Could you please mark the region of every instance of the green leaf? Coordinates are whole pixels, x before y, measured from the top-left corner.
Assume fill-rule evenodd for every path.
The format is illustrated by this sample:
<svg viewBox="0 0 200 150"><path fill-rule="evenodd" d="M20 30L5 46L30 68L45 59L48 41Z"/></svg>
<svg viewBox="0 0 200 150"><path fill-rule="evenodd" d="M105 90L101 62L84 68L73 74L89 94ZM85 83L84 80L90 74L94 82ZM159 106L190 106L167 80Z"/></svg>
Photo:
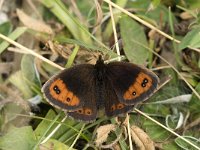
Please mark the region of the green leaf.
<svg viewBox="0 0 200 150"><path fill-rule="evenodd" d="M56 132L55 132L51 138L52 139L56 139L62 142L67 141L67 144L71 144L75 138L77 134L81 128L83 124L84 123L77 123L71 119L68 119L68 117ZM45 133L50 124L50 121L54 119L56 116L55 112L51 110L49 110L49 111L45 117L45 119L39 124L35 130L35 134L40 137L41 136ZM52 127L47 134L47 135L51 133L58 125L58 123L55 123ZM60 118L56 121L60 122L64 117L64 115L62 115L62 118Z"/></svg>
<svg viewBox="0 0 200 150"><path fill-rule="evenodd" d="M200 5L200 0L186 0L188 1L184 1L186 2L185 5L185 6L190 7L188 8L192 10L199 9Z"/></svg>
<svg viewBox="0 0 200 150"><path fill-rule="evenodd" d="M49 139L48 141L43 144L40 145L40 147L45 147L45 149L60 150L68 150L69 148L70 147L58 141L53 139ZM74 150L72 147L71 150Z"/></svg>
<svg viewBox="0 0 200 150"><path fill-rule="evenodd" d="M165 144L163 142L163 146L162 149L165 150L180 150L180 149L174 141L172 142L170 141L169 143Z"/></svg>
<svg viewBox="0 0 200 150"><path fill-rule="evenodd" d="M152 0L149 6L147 11L149 12L150 11L155 9L160 6L160 0Z"/></svg>
<svg viewBox="0 0 200 150"><path fill-rule="evenodd" d="M27 99L32 97L33 94L30 88L24 79L22 72L23 71L19 71L17 72L16 72L10 76L9 81L14 85L23 93L24 97L25 98Z"/></svg>
<svg viewBox="0 0 200 150"><path fill-rule="evenodd" d="M197 29L194 29L187 33L186 35L182 40L179 46L179 50L181 50L187 47L195 48L199 48L200 46L200 37L199 39L200 33L200 28L195 28Z"/></svg>
<svg viewBox="0 0 200 150"><path fill-rule="evenodd" d="M131 6L129 7L134 6L134 8L138 9L139 10L146 10L149 6L151 3L151 1L144 0L134 1L130 1L130 0L127 2L127 6ZM135 11L138 12L142 12L146 13L147 12L141 11Z"/></svg>
<svg viewBox="0 0 200 150"><path fill-rule="evenodd" d="M26 32L27 28L25 27L19 27L17 28L8 36L10 39L15 40L25 32ZM9 45L9 43L5 41L1 43L0 46L0 55Z"/></svg>
<svg viewBox="0 0 200 150"><path fill-rule="evenodd" d="M36 67L34 60L34 57L31 55L23 55L23 57L21 63L21 69L23 76L26 80L27 81L29 82L26 82L30 84L34 84L40 86L41 86L41 84L39 74Z"/></svg>
<svg viewBox="0 0 200 150"><path fill-rule="evenodd" d="M67 63L65 67L68 68L70 68L73 63L74 60L79 50L79 46L77 45L76 44L72 52L72 53L69 57Z"/></svg>
<svg viewBox="0 0 200 150"><path fill-rule="evenodd" d="M44 134L49 124L50 124L50 120L51 120L53 120L56 116L55 112L51 110L49 110L47 114L46 113L45 119L40 122L40 123L37 127L34 132L35 132L35 135L40 137L41 136ZM48 119L49 121L45 120L46 119Z"/></svg>
<svg viewBox="0 0 200 150"><path fill-rule="evenodd" d="M120 28L123 44L123 46L125 54L129 61L138 64L142 64L144 65L149 55L149 51L144 47L147 47L147 40L144 31L143 27L140 25L135 21L129 17L127 16L123 16L120 20Z"/></svg>
<svg viewBox="0 0 200 150"><path fill-rule="evenodd" d="M29 126L25 126L20 128L14 128L16 127L11 128L4 136L0 137L0 149L7 150L31 150L33 147L36 141L35 136L34 136L32 128Z"/></svg>
<svg viewBox="0 0 200 150"><path fill-rule="evenodd" d="M16 118L19 117L18 114L23 113L25 111L22 105L21 103L21 105L17 104L17 100L14 104L14 102L5 104L3 107L1 114L2 120L4 117L4 123L3 121L1 127L3 128L7 128L7 127L9 123L13 124L18 125L19 121L22 125L23 120L24 121L26 120L21 118Z"/></svg>
<svg viewBox="0 0 200 150"><path fill-rule="evenodd" d="M187 150L196 150L196 148L195 148L191 145L187 143L180 138L179 137L175 139L176 144L180 146L182 149ZM199 139L189 136L184 136L185 140L186 139L198 147L200 147L200 144Z"/></svg>
<svg viewBox="0 0 200 150"><path fill-rule="evenodd" d="M143 124L143 127L147 133L151 138L153 140L159 142L161 142L167 139L171 134L165 129L161 127L153 122L149 120L144 119L141 124Z"/></svg>
<svg viewBox="0 0 200 150"><path fill-rule="evenodd" d="M152 3L153 8L156 8L158 5L159 7L160 1L161 0L152 0L151 5Z"/></svg>
<svg viewBox="0 0 200 150"><path fill-rule="evenodd" d="M91 44L92 42L90 37L87 32L89 30L84 26L83 26L81 22L71 15L71 14L68 9L67 9L62 1L58 0L53 1L49 0L41 0L40 2L48 8L50 8L49 10L64 24L75 38L83 41L86 43Z"/></svg>
<svg viewBox="0 0 200 150"><path fill-rule="evenodd" d="M188 105L190 110L191 115L190 115L194 120L198 118L200 118L200 108L199 110L200 106L199 100L200 101L198 97L194 94L193 94L191 99ZM198 92L196 93L200 93L200 82L196 87L195 90Z"/></svg>
<svg viewBox="0 0 200 150"><path fill-rule="evenodd" d="M13 26L12 26L11 22L6 22L0 25L0 33L4 35L8 35L12 30ZM1 41L0 40L0 42L1 42Z"/></svg>
<svg viewBox="0 0 200 150"><path fill-rule="evenodd" d="M169 20L168 15L168 8L166 6L162 5L158 5L155 9L152 10L147 12L145 11L140 11L136 14L140 14L142 19L144 17L145 19L148 18L148 20L156 21L156 26L159 26L161 18L160 18L162 15L162 23L165 24L163 23L168 23ZM177 23L175 22L177 22L175 17L172 13L172 16L173 22Z"/></svg>
<svg viewBox="0 0 200 150"><path fill-rule="evenodd" d="M149 114L152 114L156 116L163 116L163 117L169 114L170 112L170 108L168 105L166 108L166 105L158 104L153 104L152 105L150 100L149 100L148 100L150 103L150 104L148 104L144 105L143 110L145 112ZM153 99L152 97L151 99Z"/></svg>

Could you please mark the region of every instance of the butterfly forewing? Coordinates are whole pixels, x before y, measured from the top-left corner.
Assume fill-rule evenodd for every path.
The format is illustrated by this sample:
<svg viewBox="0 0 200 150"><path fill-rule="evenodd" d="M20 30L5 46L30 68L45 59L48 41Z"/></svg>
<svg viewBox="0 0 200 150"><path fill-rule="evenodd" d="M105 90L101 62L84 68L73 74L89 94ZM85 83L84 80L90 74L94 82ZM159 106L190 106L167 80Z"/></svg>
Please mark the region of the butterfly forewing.
<svg viewBox="0 0 200 150"><path fill-rule="evenodd" d="M120 102L127 105L132 105L140 101L146 100L148 97L152 95L155 90L157 86L159 81L157 76L153 73L152 72L137 65L131 63L123 62L114 62L107 65L107 75L115 91Z"/></svg>
<svg viewBox="0 0 200 150"><path fill-rule="evenodd" d="M95 97L95 93L90 90L94 88L92 83L94 82L94 74L93 76L94 67L93 65L85 64L83 65L78 65L74 67L67 69L66 69L57 75L56 75L46 82L42 89L43 92L47 100L53 105L64 110L68 111L81 109L90 98L91 97ZM93 106L87 106L89 107L96 108Z"/></svg>

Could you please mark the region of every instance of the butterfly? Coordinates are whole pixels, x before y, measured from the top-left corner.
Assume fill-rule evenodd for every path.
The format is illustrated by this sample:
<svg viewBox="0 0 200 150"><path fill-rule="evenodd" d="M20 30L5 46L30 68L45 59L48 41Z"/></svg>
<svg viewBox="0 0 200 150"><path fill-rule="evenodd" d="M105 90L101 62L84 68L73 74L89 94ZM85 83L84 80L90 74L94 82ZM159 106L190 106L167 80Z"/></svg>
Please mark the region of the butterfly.
<svg viewBox="0 0 200 150"><path fill-rule="evenodd" d="M113 62L105 64L101 56L100 56L95 65L89 64L81 64L62 71L48 80L42 87L42 91L47 101L52 105L67 112L67 115L77 120L87 122L91 122L96 120L100 111L102 109L107 117L113 117L130 112L135 104L148 98L153 94L157 87L159 82L159 79L156 74L147 69L131 63L127 62Z"/></svg>

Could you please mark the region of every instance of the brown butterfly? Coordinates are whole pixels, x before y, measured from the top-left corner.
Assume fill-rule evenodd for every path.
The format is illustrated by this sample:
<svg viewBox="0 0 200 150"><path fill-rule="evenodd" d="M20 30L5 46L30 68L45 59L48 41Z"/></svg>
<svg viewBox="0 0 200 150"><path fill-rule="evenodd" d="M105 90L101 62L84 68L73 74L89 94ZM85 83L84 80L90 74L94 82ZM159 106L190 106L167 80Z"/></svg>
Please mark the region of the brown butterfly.
<svg viewBox="0 0 200 150"><path fill-rule="evenodd" d="M154 92L157 87L159 80L157 76L151 71L134 64L126 62L113 62L105 64L100 56L95 65L88 64L84 64L78 65L68 69L63 70L58 74L54 76L45 83L42 89L44 95L49 103L56 107L61 109L67 112L67 114L75 119L87 122L93 121L97 118L99 110L104 110L107 117L112 117L129 112L133 109L133 105L138 102L143 101L150 97Z"/></svg>

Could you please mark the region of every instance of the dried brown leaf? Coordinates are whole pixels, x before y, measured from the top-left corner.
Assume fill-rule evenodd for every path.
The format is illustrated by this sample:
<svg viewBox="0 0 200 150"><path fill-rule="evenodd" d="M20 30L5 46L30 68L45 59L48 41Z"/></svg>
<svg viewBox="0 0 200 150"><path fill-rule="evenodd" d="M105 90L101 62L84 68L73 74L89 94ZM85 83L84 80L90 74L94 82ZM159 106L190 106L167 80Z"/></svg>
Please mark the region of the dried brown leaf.
<svg viewBox="0 0 200 150"><path fill-rule="evenodd" d="M95 141L96 144L99 145L100 145L104 142L105 142L108 136L111 131L115 131L116 127L116 126L112 124L107 124L109 125L100 126L97 130L97 137Z"/></svg>
<svg viewBox="0 0 200 150"><path fill-rule="evenodd" d="M186 20L194 18L191 14L192 13L186 12L182 12L180 15L180 17L184 20Z"/></svg>
<svg viewBox="0 0 200 150"><path fill-rule="evenodd" d="M17 14L21 22L27 27L33 30L49 34L53 34L53 31L50 26L47 25L43 22L32 18L23 12L22 10L18 9L17 10Z"/></svg>
<svg viewBox="0 0 200 150"><path fill-rule="evenodd" d="M136 126L131 126L131 136L132 138L139 150L155 150L154 142L153 142L150 138L143 130Z"/></svg>
<svg viewBox="0 0 200 150"><path fill-rule="evenodd" d="M115 144L113 147L113 150L121 150L121 148L119 144Z"/></svg>
<svg viewBox="0 0 200 150"><path fill-rule="evenodd" d="M13 67L13 63L11 62L7 62L5 63L1 62L0 65L0 74L7 74L8 75L11 71Z"/></svg>

